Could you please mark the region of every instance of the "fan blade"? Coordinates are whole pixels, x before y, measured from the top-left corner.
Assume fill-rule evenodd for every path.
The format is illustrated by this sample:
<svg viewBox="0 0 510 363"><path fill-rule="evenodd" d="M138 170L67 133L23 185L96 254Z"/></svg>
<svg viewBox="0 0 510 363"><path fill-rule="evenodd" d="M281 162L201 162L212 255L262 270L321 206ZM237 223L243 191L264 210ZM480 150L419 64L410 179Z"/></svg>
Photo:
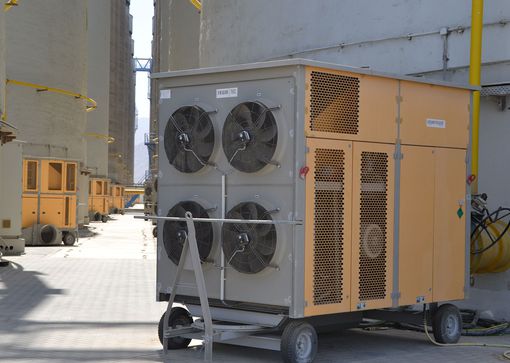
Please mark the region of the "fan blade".
<svg viewBox="0 0 510 363"><path fill-rule="evenodd" d="M176 128L179 133L189 131L188 121L182 112L178 112L172 117L174 117L175 123L174 127Z"/></svg>
<svg viewBox="0 0 510 363"><path fill-rule="evenodd" d="M262 127L266 120L268 110L269 109L265 108L259 113L256 113L256 119L254 123L254 127L257 129L263 128Z"/></svg>
<svg viewBox="0 0 510 363"><path fill-rule="evenodd" d="M258 242L255 247L256 250L262 255L267 256L271 256L274 254L276 246L275 240L270 237L271 238L266 238L259 236L258 241Z"/></svg>
<svg viewBox="0 0 510 363"><path fill-rule="evenodd" d="M184 217L185 215L186 210L182 203L179 203L175 208L175 209L174 213L173 213L175 217Z"/></svg>
<svg viewBox="0 0 510 363"><path fill-rule="evenodd" d="M249 261L249 271L252 273L254 273L258 272L263 269L266 265L264 262L259 260L255 254L252 254L252 258Z"/></svg>
<svg viewBox="0 0 510 363"><path fill-rule="evenodd" d="M246 203L245 207L247 210L249 214L249 218L248 219L258 220L260 218L258 218L259 216L258 209L255 203Z"/></svg>
<svg viewBox="0 0 510 363"><path fill-rule="evenodd" d="M260 131L257 135L257 140L266 143L272 141L277 135L277 130L276 126L269 126L265 128L260 130Z"/></svg>
<svg viewBox="0 0 510 363"><path fill-rule="evenodd" d="M204 161L208 160L211 154L213 149L213 145L205 142L200 142L202 143L198 143L193 146L193 151Z"/></svg>

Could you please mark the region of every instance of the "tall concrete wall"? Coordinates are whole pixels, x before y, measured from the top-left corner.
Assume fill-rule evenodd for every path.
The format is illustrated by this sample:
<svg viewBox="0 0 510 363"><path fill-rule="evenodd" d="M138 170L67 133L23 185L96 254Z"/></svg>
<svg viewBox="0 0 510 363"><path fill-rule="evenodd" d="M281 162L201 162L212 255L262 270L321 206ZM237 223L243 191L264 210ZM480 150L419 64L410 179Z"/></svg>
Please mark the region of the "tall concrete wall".
<svg viewBox="0 0 510 363"><path fill-rule="evenodd" d="M131 37L132 27L132 19L129 13L129 1L112 1L111 6L110 57L109 135L115 138L115 142L109 145L109 176L115 181L125 184L133 184L134 152L135 110L135 74L133 70L133 42Z"/></svg>
<svg viewBox="0 0 510 363"><path fill-rule="evenodd" d="M1 12L0 17L0 120L4 112L4 108L5 76L5 38L4 17L4 12Z"/></svg>
<svg viewBox="0 0 510 363"><path fill-rule="evenodd" d="M6 45L8 50L6 60L7 78L64 89L83 94L87 94L87 2L82 1L50 0L45 1L27 0L19 7L9 12L6 21ZM73 158L82 161L81 167L85 167L86 155L86 140L83 134L86 132L86 122L85 101L49 92L38 92L34 89L9 85L7 95L8 120L18 128L18 139L24 142L24 155L31 155ZM79 186L79 223L83 223L87 210L88 191L86 177L80 175Z"/></svg>
<svg viewBox="0 0 510 363"><path fill-rule="evenodd" d="M160 71L187 69L198 68L199 64L200 19L200 12L187 0L159 0L160 6L161 27L160 38L161 49L160 52Z"/></svg>
<svg viewBox="0 0 510 363"><path fill-rule="evenodd" d="M94 99L98 104L96 111L87 113L87 132L89 135L87 138L87 165L92 171L93 175L108 176L108 146L109 124L110 68L110 39L111 17L111 0L88 0L88 44L87 62L88 74L88 96Z"/></svg>

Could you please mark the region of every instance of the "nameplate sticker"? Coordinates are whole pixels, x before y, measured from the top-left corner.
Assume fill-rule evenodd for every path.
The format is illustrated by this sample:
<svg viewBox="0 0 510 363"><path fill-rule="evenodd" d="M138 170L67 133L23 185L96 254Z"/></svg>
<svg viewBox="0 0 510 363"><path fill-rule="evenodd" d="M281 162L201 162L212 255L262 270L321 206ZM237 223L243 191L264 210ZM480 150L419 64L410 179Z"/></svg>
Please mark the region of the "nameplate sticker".
<svg viewBox="0 0 510 363"><path fill-rule="evenodd" d="M216 89L216 98L233 98L238 97L238 88L236 87L234 88L230 88Z"/></svg>
<svg viewBox="0 0 510 363"><path fill-rule="evenodd" d="M444 129L446 126L446 122L445 120L437 119L426 119L426 126L429 128L437 128Z"/></svg>
<svg viewBox="0 0 510 363"><path fill-rule="evenodd" d="M160 91L160 99L171 99L171 90L169 89L165 89Z"/></svg>

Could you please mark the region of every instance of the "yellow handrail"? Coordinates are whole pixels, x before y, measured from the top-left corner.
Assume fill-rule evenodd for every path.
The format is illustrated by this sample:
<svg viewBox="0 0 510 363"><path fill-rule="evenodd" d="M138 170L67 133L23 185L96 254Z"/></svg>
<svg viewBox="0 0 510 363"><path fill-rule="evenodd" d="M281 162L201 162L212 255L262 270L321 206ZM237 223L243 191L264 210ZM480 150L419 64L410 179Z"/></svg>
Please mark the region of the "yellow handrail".
<svg viewBox="0 0 510 363"><path fill-rule="evenodd" d="M83 136L94 137L100 139L106 139L108 144L111 144L115 142L115 138L111 136L103 134L88 132L89 133L84 133Z"/></svg>
<svg viewBox="0 0 510 363"><path fill-rule="evenodd" d="M200 11L202 10L202 6L201 1L197 0L190 0L190 1L195 8Z"/></svg>
<svg viewBox="0 0 510 363"><path fill-rule="evenodd" d="M13 6L17 6L18 4L18 0L8 0L4 5L4 12L6 12L10 10Z"/></svg>
<svg viewBox="0 0 510 363"><path fill-rule="evenodd" d="M97 108L97 102L90 98L84 95L70 91L62 89L50 87L33 83L26 82L17 80L7 79L6 81L6 85L11 85L9 84L25 87L33 88L40 92L44 92L44 91L56 93L80 99L87 100L88 104L85 109L87 113L94 110ZM2 119L5 121L7 117L7 105L4 101L4 113ZM5 100L6 98L6 91L5 93Z"/></svg>
<svg viewBox="0 0 510 363"><path fill-rule="evenodd" d="M481 82L481 69L482 47L483 17L483 10L484 0L472 0L472 15L471 38L470 61L469 81L471 85L480 86ZM472 184L472 192L477 194L478 184L479 144L480 98L480 92L478 91L473 92L472 113L472 141L471 145L472 151L472 164L471 173L477 177Z"/></svg>

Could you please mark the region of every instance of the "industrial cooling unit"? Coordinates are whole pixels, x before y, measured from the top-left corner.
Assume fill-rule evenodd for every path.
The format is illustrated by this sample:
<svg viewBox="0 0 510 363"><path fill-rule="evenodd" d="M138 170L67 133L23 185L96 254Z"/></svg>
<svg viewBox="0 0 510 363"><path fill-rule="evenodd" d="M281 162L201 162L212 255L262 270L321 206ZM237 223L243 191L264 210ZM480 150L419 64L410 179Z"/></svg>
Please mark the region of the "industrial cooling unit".
<svg viewBox="0 0 510 363"><path fill-rule="evenodd" d="M263 346L284 351L285 359L299 353L291 345L286 330L327 324L358 324L363 318L377 316L376 312L398 314L400 306L464 299L468 285L468 255L469 201L466 181L469 145L471 92L470 88L416 78L378 74L369 70L296 59L292 60L173 72L156 75L160 87L158 216L184 217L187 211L195 218L288 221L284 223L267 224L195 222L196 236L208 301L214 321L260 325L284 333L280 343L254 343L243 338L230 340L234 344ZM202 316L192 264L188 255L180 255L189 234L185 220L168 219L158 221L157 297L161 301L168 300L172 289L176 289L176 302L183 303L194 316ZM181 307L167 323L175 328L175 315L191 325L193 321ZM172 286L180 258L186 259L179 283ZM448 339L436 325L436 339L444 341L459 339L456 330ZM179 347L175 339L186 341L184 332L180 338L169 338L168 347ZM442 314L446 310L433 304L432 314ZM457 323L461 316L448 305Z"/></svg>

